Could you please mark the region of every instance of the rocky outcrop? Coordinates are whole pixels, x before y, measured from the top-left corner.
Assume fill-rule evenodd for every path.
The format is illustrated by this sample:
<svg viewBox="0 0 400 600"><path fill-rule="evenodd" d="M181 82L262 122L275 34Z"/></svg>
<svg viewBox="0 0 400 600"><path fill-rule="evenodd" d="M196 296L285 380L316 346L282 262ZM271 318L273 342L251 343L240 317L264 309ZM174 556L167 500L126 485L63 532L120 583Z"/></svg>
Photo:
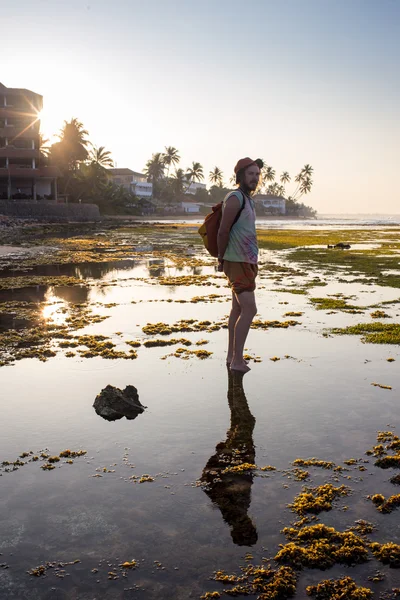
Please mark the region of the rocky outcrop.
<svg viewBox="0 0 400 600"><path fill-rule="evenodd" d="M129 420L135 419L139 414L143 413L146 407L140 403L137 389L131 385L126 386L124 390L108 385L97 396L94 402L93 406L97 414L107 420L112 421L120 419L125 416Z"/></svg>

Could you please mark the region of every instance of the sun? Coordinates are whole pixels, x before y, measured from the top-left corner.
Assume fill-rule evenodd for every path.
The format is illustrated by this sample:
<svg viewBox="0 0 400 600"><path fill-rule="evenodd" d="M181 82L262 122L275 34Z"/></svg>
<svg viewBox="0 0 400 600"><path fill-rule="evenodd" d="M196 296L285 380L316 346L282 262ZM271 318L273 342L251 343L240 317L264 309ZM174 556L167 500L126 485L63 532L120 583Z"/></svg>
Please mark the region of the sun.
<svg viewBox="0 0 400 600"><path fill-rule="evenodd" d="M58 134L60 127L60 121L58 115L47 107L44 107L38 114L38 118L40 121L40 132L43 138L44 139L48 140L50 145L58 141L59 141Z"/></svg>

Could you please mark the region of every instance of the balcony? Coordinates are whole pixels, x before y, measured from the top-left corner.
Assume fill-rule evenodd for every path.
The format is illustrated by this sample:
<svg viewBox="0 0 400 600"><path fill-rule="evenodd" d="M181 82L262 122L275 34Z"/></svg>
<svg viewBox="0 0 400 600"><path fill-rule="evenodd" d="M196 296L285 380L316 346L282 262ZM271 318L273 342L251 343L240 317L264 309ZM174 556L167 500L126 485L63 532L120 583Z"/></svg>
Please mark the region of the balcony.
<svg viewBox="0 0 400 600"><path fill-rule="evenodd" d="M11 107L7 106L5 107L0 105L0 118L11 117L9 118L22 116L29 118L33 121L37 118L38 114L31 106L28 110Z"/></svg>
<svg viewBox="0 0 400 600"><path fill-rule="evenodd" d="M39 131L39 122L33 126L31 126L25 129L26 125L23 129L22 126L13 126L9 125L9 126L0 127L0 137L4 137L8 138L10 144L14 138L18 136L18 138L31 138L38 135Z"/></svg>
<svg viewBox="0 0 400 600"><path fill-rule="evenodd" d="M31 178L35 179L44 178L50 178L52 179L60 176L61 174L57 167L48 167L34 168L21 166L11 165L8 169L4 167L0 167L0 178L16 177L17 178Z"/></svg>
<svg viewBox="0 0 400 600"><path fill-rule="evenodd" d="M8 146L0 148L0 158L6 158L4 157L13 158L29 159L36 158L40 158L40 151L37 149L20 148L16 148L12 145L8 145Z"/></svg>

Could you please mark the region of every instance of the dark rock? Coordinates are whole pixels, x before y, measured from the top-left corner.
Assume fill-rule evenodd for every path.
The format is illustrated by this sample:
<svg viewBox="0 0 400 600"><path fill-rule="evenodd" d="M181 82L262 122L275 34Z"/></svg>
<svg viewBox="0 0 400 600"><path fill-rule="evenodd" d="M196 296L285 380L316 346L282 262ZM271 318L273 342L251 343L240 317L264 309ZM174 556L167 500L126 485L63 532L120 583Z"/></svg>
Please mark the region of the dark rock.
<svg viewBox="0 0 400 600"><path fill-rule="evenodd" d="M330 249L350 249L351 247L351 245L347 243L340 242L335 245L328 245L327 248Z"/></svg>
<svg viewBox="0 0 400 600"><path fill-rule="evenodd" d="M140 414L147 408L140 403L137 390L133 385L128 385L123 391L108 384L97 396L94 402L93 406L97 414L107 420L112 421L120 419L125 416L129 420L135 419Z"/></svg>

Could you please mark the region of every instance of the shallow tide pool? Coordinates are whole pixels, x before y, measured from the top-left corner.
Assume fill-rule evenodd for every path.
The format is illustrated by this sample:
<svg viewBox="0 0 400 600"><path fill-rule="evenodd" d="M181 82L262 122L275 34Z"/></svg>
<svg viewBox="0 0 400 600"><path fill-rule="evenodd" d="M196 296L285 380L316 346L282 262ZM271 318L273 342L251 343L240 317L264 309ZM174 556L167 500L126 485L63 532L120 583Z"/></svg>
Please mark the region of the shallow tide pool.
<svg viewBox="0 0 400 600"><path fill-rule="evenodd" d="M228 330L172 334L192 341L209 340L204 348L213 353L208 359L168 357L177 347L138 348L135 360L65 357L64 350L44 363L28 358L0 369L1 413L0 461L14 461L24 452L28 453L17 470L0 470L0 597L5 600L159 598L198 598L207 591L223 592L224 586L210 579L216 569L239 573L239 566L273 557L286 540L280 530L298 518L287 506L305 485L315 486L337 480L351 488L352 494L335 502L333 510L319 514L319 521L343 530L364 518L378 526L371 540L400 542L399 511L381 515L366 496L377 493L396 494L396 487L388 481L395 471L379 469L365 452L376 444L377 430L399 433L400 347L363 344L357 336L324 337L325 329L360 322L360 316L315 310L308 301L310 296L356 291L361 305L388 299L388 288L365 299L370 290L350 283L314 289L306 296L275 291L276 283L264 279L257 295L259 319L286 321L285 312L301 310L297 325L286 328L251 329L246 346L249 354L262 362L250 362L251 370L243 379L229 375L224 361ZM167 263L146 258L131 262L59 267L62 274L82 277L82 287L38 287L0 291L0 302L24 299L43 303L46 317L61 325L75 302L87 303L95 313L109 318L87 326L77 334L103 334L126 351L125 340L147 340L142 328L147 323L175 323L183 318L224 322L228 314L230 294L223 277L210 278L211 285L161 286L157 277L193 275L193 268L178 270ZM348 575L377 594L400 584L400 572L373 560L355 567L335 566L327 571L306 568L299 572L296 599L306 598L305 586L329 577ZM109 384L121 389L135 385L146 411L133 420L106 421L93 410L94 398ZM204 482L220 448L242 444L259 469L240 477L205 486ZM294 459L316 457L339 465L353 457L360 462L339 473L310 466L308 481L296 481L290 470ZM66 449L87 451L70 464L62 458L51 471L43 471L40 453L56 456ZM44 576L29 576L29 569L55 561L65 567L48 566ZM212 302L189 302L194 296L221 295ZM367 579L378 569L384 573L382 582L372 583ZM206 267L195 274L218 275L212 267ZM373 381L392 386L391 391L370 385ZM121 563L136 560L135 568L120 568ZM261 471L267 464L277 468L273 471ZM143 474L154 480L138 483ZM0 328L11 326L0 318Z"/></svg>

